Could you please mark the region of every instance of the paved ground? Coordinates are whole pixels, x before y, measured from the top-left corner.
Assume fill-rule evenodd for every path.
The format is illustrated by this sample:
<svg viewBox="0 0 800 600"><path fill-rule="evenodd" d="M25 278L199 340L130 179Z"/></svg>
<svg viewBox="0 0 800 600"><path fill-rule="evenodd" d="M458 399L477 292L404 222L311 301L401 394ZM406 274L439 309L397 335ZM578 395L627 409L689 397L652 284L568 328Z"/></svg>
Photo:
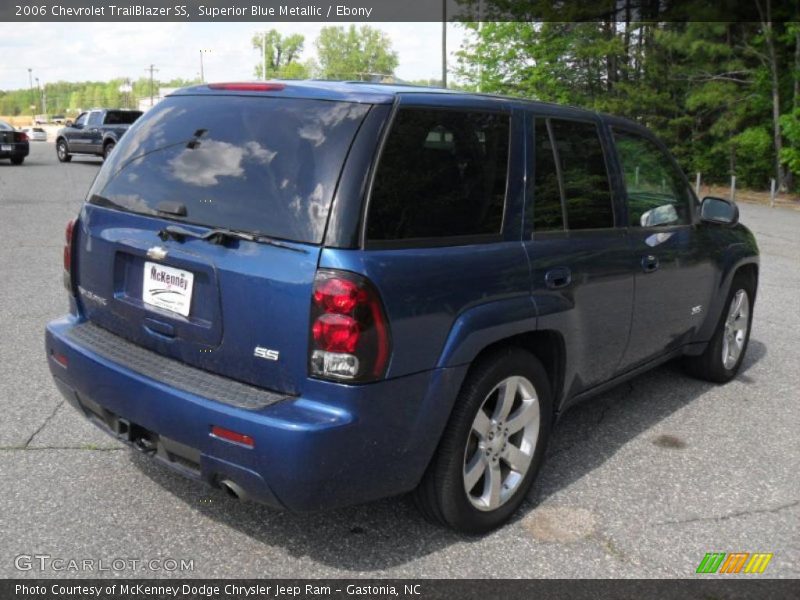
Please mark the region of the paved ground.
<svg viewBox="0 0 800 600"><path fill-rule="evenodd" d="M52 144L37 144L23 168L0 162L0 474L0 577L19 576L13 558L21 554L45 554L66 558L194 559L194 577L234 576L613 577L690 577L706 551L758 551L775 553L767 572L773 576L800 577L800 386L797 380L800 309L800 212L742 205L742 220L756 231L762 253L762 278L750 348L741 376L723 388L691 380L673 366L663 367L570 412L557 429L546 466L529 502L511 525L482 539L465 539L426 524L404 498L324 514L292 515L237 503L218 492L185 480L119 447L63 404L50 380L42 350L43 324L65 311L66 302L61 283L61 253L64 222L75 214L100 162L81 158L66 166L56 163ZM145 571L123 571L126 576L153 576Z"/></svg>

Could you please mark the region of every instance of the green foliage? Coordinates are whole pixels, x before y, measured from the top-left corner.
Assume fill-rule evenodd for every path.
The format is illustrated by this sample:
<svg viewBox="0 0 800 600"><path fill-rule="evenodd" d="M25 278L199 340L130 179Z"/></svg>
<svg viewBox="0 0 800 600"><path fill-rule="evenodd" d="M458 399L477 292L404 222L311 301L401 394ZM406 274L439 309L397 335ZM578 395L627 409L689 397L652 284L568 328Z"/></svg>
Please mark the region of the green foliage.
<svg viewBox="0 0 800 600"><path fill-rule="evenodd" d="M520 96L589 108L632 118L653 129L668 145L687 172L701 171L706 182L723 182L734 172L745 185L764 187L775 174L776 143L773 134L773 65L777 73L781 131L785 139L781 159L800 180L800 114L791 112L800 104L800 69L795 52L800 42L800 23L772 23L775 59L771 61L766 24L754 23L658 22L656 14L650 23L627 22L621 22L560 22L466 23L467 39L458 53L457 74L467 89ZM504 0L504 5L515 7L524 15L524 0Z"/></svg>
<svg viewBox="0 0 800 600"><path fill-rule="evenodd" d="M255 76L259 79L279 78L284 79L302 79L308 77L308 68L298 61L299 57L303 50L305 38L300 34L294 34L283 36L274 28L266 32L254 34L252 38L252 46L259 51L260 60L255 69Z"/></svg>
<svg viewBox="0 0 800 600"><path fill-rule="evenodd" d="M317 76L324 79L341 80L366 80L379 79L392 76L398 64L398 57L396 52L392 50L390 39L381 31L366 25L357 28L352 24L348 29L339 26L323 27L315 43L319 64Z"/></svg>

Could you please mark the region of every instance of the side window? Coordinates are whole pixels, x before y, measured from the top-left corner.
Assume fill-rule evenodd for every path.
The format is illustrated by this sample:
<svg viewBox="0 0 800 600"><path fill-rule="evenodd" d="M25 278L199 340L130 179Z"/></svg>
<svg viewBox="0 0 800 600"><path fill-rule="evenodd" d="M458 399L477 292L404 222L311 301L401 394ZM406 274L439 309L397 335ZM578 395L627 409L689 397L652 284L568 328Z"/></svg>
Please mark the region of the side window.
<svg viewBox="0 0 800 600"><path fill-rule="evenodd" d="M367 239L376 241L441 238L501 233L505 200L509 145L509 116L505 114L457 110L406 108L400 110L388 135L374 180L367 220Z"/></svg>
<svg viewBox="0 0 800 600"><path fill-rule="evenodd" d="M82 114L78 116L74 123L75 125L82 126L86 125L86 124L88 113L82 113Z"/></svg>
<svg viewBox="0 0 800 600"><path fill-rule="evenodd" d="M561 171L562 186L567 216L567 229L572 230L612 228L614 224L613 203L610 184L601 142L597 127L594 123L551 119L550 123Z"/></svg>
<svg viewBox="0 0 800 600"><path fill-rule="evenodd" d="M687 224L691 223L691 206L692 198L686 183L669 158L653 141L632 133L616 130L614 133L615 143L624 175L627 193L629 220L629 224L634 227L648 227Z"/></svg>
<svg viewBox="0 0 800 600"><path fill-rule="evenodd" d="M102 124L102 119L103 113L99 111L93 111L89 113L87 125L91 127L98 126Z"/></svg>
<svg viewBox="0 0 800 600"><path fill-rule="evenodd" d="M553 145L551 141L546 119L536 119L534 131L534 196L532 206L534 231L562 231L565 227L562 210L561 193Z"/></svg>

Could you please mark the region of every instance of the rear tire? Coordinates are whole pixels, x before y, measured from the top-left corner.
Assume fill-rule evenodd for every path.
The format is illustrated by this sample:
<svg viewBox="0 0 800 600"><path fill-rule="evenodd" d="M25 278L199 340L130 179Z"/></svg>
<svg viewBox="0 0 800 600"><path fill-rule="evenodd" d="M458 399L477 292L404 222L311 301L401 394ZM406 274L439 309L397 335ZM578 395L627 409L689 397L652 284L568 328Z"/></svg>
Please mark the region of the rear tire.
<svg viewBox="0 0 800 600"><path fill-rule="evenodd" d="M11 157L10 162L11 160L11 164L16 165L22 165L24 161L24 157Z"/></svg>
<svg viewBox="0 0 800 600"><path fill-rule="evenodd" d="M107 160L115 146L115 142L109 142L104 145L103 150L103 161Z"/></svg>
<svg viewBox="0 0 800 600"><path fill-rule="evenodd" d="M552 395L546 371L535 356L519 348L509 347L488 356L472 367L463 385L434 457L414 495L415 504L428 520L466 534L483 534L505 523L522 504L542 463L552 424Z"/></svg>
<svg viewBox="0 0 800 600"><path fill-rule="evenodd" d="M689 373L697 378L716 383L726 383L735 377L740 368L748 346L751 328L755 291L755 281L745 275L739 274L734 277L721 315L713 336L702 355L684 357L684 366Z"/></svg>
<svg viewBox="0 0 800 600"><path fill-rule="evenodd" d="M65 140L61 139L56 142L56 149L58 160L63 163L71 162L72 157L69 153L67 144Z"/></svg>

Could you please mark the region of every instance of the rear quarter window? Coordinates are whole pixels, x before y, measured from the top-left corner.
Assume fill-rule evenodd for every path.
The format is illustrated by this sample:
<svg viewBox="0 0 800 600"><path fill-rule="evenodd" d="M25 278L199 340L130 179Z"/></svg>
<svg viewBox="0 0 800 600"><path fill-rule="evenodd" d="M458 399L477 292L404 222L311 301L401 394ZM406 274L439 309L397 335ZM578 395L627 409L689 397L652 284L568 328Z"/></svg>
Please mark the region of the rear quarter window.
<svg viewBox="0 0 800 600"><path fill-rule="evenodd" d="M443 240L476 236L498 236L502 229L509 155L509 115L489 112L420 108L402 108L397 114L385 143L376 172L370 197L366 233L367 241L386 242L405 240Z"/></svg>
<svg viewBox="0 0 800 600"><path fill-rule="evenodd" d="M173 96L162 101L138 120L125 135L101 170L89 194L88 201L138 213L159 215L158 208L165 202L183 204L186 208L185 222L249 232L300 242L321 243L332 198L344 160L359 126L369 109L369 105L346 102L251 96Z"/></svg>

